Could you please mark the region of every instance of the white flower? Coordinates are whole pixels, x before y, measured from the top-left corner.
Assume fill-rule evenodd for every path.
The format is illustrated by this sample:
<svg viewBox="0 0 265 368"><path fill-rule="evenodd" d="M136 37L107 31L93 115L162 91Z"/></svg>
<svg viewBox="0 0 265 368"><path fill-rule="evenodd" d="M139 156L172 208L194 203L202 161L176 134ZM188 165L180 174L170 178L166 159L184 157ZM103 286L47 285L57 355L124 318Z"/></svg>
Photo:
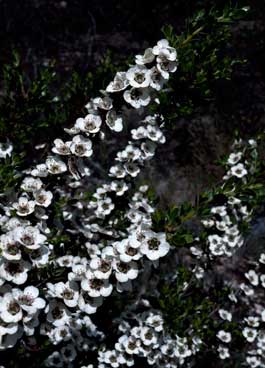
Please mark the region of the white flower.
<svg viewBox="0 0 265 368"><path fill-rule="evenodd" d="M49 156L46 160L46 164L48 172L52 174L60 174L66 171L67 171L67 167L65 163L61 160L58 158L54 156Z"/></svg>
<svg viewBox="0 0 265 368"><path fill-rule="evenodd" d="M75 125L70 128L64 128L64 131L68 133L70 135L75 135L79 133L80 133L80 128L78 128L76 124L78 119L77 118Z"/></svg>
<svg viewBox="0 0 265 368"><path fill-rule="evenodd" d="M110 189L115 192L117 196L122 196L129 188L127 184L123 181L122 180L118 181L112 181L111 184Z"/></svg>
<svg viewBox="0 0 265 368"><path fill-rule="evenodd" d="M246 362L253 368L262 367L260 366L261 362L260 359L254 356L249 356L246 358Z"/></svg>
<svg viewBox="0 0 265 368"><path fill-rule="evenodd" d="M243 336L245 337L247 341L251 343L256 339L257 335L257 330L252 328L246 327L245 327L242 332Z"/></svg>
<svg viewBox="0 0 265 368"><path fill-rule="evenodd" d="M47 246L43 245L41 247L30 252L29 256L33 266L39 267L43 266L47 264L49 260L50 249Z"/></svg>
<svg viewBox="0 0 265 368"><path fill-rule="evenodd" d="M103 97L98 97L93 99L93 101L94 107L109 111L113 106L113 102L111 98L107 96Z"/></svg>
<svg viewBox="0 0 265 368"><path fill-rule="evenodd" d="M223 218L224 217L227 215L227 210L226 206L217 206L212 208L211 209L211 213L216 214Z"/></svg>
<svg viewBox="0 0 265 368"><path fill-rule="evenodd" d="M57 258L56 262L58 263L60 267L72 267L73 265L73 258L75 258L71 255L67 255Z"/></svg>
<svg viewBox="0 0 265 368"><path fill-rule="evenodd" d="M79 292L77 283L73 281L69 282L69 281L65 283L61 282L57 283L54 285L54 289L55 293L58 298L62 298L66 306L71 307L76 307L78 303Z"/></svg>
<svg viewBox="0 0 265 368"><path fill-rule="evenodd" d="M140 140L141 139L146 138L147 134L147 131L145 127L143 126L141 126L136 129L132 129L132 131L131 129L132 139L136 140Z"/></svg>
<svg viewBox="0 0 265 368"><path fill-rule="evenodd" d="M138 160L141 156L141 150L137 147L131 144L128 144L125 149L117 153L116 161L117 160L118 161L124 162L122 161L134 161Z"/></svg>
<svg viewBox="0 0 265 368"><path fill-rule="evenodd" d="M116 132L121 132L123 129L123 122L122 117L118 116L116 112L117 111L111 110L106 114L106 123L110 129Z"/></svg>
<svg viewBox="0 0 265 368"><path fill-rule="evenodd" d="M245 272L245 276L253 286L257 286L259 283L259 278L257 273L253 270L249 270L246 274Z"/></svg>
<svg viewBox="0 0 265 368"><path fill-rule="evenodd" d="M227 347L220 345L219 345L217 349L218 350L220 359L224 360L225 359L229 358L230 356L229 349Z"/></svg>
<svg viewBox="0 0 265 368"><path fill-rule="evenodd" d="M154 330L154 329L147 327L142 327L140 331L140 337L143 342L143 344L149 346L157 343L157 335Z"/></svg>
<svg viewBox="0 0 265 368"><path fill-rule="evenodd" d="M85 312L87 314L92 314L96 313L97 309L97 308L101 306L103 302L103 298L102 296L98 297L93 297L89 296L89 294L85 292L81 292L83 293L80 293L78 301L78 307L79 307L81 311Z"/></svg>
<svg viewBox="0 0 265 368"><path fill-rule="evenodd" d="M146 141L141 144L141 148L143 153L142 156L143 159L146 160L152 158L154 156L156 148L156 144L150 141Z"/></svg>
<svg viewBox="0 0 265 368"><path fill-rule="evenodd" d="M120 346L122 351L124 348L126 352L126 353L130 355L135 354L139 354L140 350L139 348L141 344L141 341L133 336L122 335L119 339L117 344L115 344L116 351L117 349L118 351Z"/></svg>
<svg viewBox="0 0 265 368"><path fill-rule="evenodd" d="M30 314L35 314L38 309L43 309L45 306L45 300L39 297L39 291L36 287L32 286L27 286L23 291L19 289L13 289L13 295L15 299L19 304L21 308Z"/></svg>
<svg viewBox="0 0 265 368"><path fill-rule="evenodd" d="M228 158L227 163L232 166L238 163L242 157L243 153L241 152L237 152L235 153L231 153Z"/></svg>
<svg viewBox="0 0 265 368"><path fill-rule="evenodd" d="M121 241L115 243L114 245L119 254L119 256L122 262L129 262L133 260L135 261L139 260L142 256L140 252L140 244L139 242L135 243L128 238Z"/></svg>
<svg viewBox="0 0 265 368"><path fill-rule="evenodd" d="M37 179L33 177L27 177L22 181L21 188L25 191L30 192L34 192L40 190L43 184L41 180L38 177Z"/></svg>
<svg viewBox="0 0 265 368"><path fill-rule="evenodd" d="M92 143L90 139L85 138L80 135L78 135L74 137L71 143L70 148L71 152L77 156L82 157L90 157L93 153L92 147Z"/></svg>
<svg viewBox="0 0 265 368"><path fill-rule="evenodd" d="M14 323L19 322L22 318L23 316L21 308L17 301L15 299L12 293L7 293L2 297L0 297L0 317L4 322L9 323Z"/></svg>
<svg viewBox="0 0 265 368"><path fill-rule="evenodd" d="M176 50L175 48L169 46L169 42L165 39L161 39L163 40L158 41L156 46L153 47L152 51L154 55L165 58L165 59L170 61L174 61L177 59L177 55Z"/></svg>
<svg viewBox="0 0 265 368"><path fill-rule="evenodd" d="M254 295L254 291L253 288L252 288L246 284L245 283L241 283L239 286L241 290L244 290L242 291L246 294L245 295L249 296Z"/></svg>
<svg viewBox="0 0 265 368"><path fill-rule="evenodd" d="M229 312L223 309L219 309L218 312L220 316L223 320L231 321L232 319L232 314Z"/></svg>
<svg viewBox="0 0 265 368"><path fill-rule="evenodd" d="M15 335L15 334L19 335L19 326L17 322L5 323L1 318L0 321L0 349L1 351L5 347L3 343L2 337L4 336L11 335ZM4 297L0 297L0 305L3 298ZM0 308L1 310L1 306Z"/></svg>
<svg viewBox="0 0 265 368"><path fill-rule="evenodd" d="M53 197L53 195L51 191L47 191L43 189L35 192L34 193L34 198L37 206L38 205L46 208L47 207L50 205Z"/></svg>
<svg viewBox="0 0 265 368"><path fill-rule="evenodd" d="M150 86L156 90L159 91L162 89L166 81L156 67L154 67L151 69L151 73L150 78L151 78L150 82Z"/></svg>
<svg viewBox="0 0 265 368"><path fill-rule="evenodd" d="M94 244L89 243L91 242L87 242L86 241L85 246L87 250L87 252L90 258L92 258L96 257L101 254L101 252L98 245Z"/></svg>
<svg viewBox="0 0 265 368"><path fill-rule="evenodd" d="M116 92L122 91L122 90L126 89L129 84L129 82L126 78L126 72L118 72L115 77L113 82L109 82L111 83L107 86L106 91L111 93Z"/></svg>
<svg viewBox="0 0 265 368"><path fill-rule="evenodd" d="M14 238L21 244L27 248L32 250L37 249L46 241L46 236L40 233L39 229L35 227L31 226L23 227L22 226L17 228L14 231Z"/></svg>
<svg viewBox="0 0 265 368"><path fill-rule="evenodd" d="M100 217L102 216L106 216L110 214L114 208L115 206L110 197L107 197L102 200L99 200L97 203L97 208L95 212L96 215Z"/></svg>
<svg viewBox="0 0 265 368"><path fill-rule="evenodd" d="M23 260L16 261L9 261L2 259L0 259L0 278L2 278L15 284L20 285L25 283L27 279L28 275L27 274L31 267L30 263Z"/></svg>
<svg viewBox="0 0 265 368"><path fill-rule="evenodd" d="M144 53L143 55L136 55L135 59L136 64L141 65L147 64L153 62L155 58L155 55L153 53L153 49L151 48L147 48Z"/></svg>
<svg viewBox="0 0 265 368"><path fill-rule="evenodd" d="M150 94L148 89L146 88L133 88L129 90L126 90L123 95L126 102L136 109L138 109L143 106L147 106L151 100Z"/></svg>
<svg viewBox="0 0 265 368"><path fill-rule="evenodd" d="M148 69L143 65L137 65L132 67L127 71L126 76L127 79L132 87L139 88L144 88L149 86L151 79L151 71Z"/></svg>
<svg viewBox="0 0 265 368"><path fill-rule="evenodd" d="M132 162L129 162L125 164L124 167L126 171L130 176L135 177L140 173L140 169L136 164Z"/></svg>
<svg viewBox="0 0 265 368"><path fill-rule="evenodd" d="M40 165L36 165L36 166L31 172L31 174L32 176L47 177L48 173L46 164L38 164Z"/></svg>
<svg viewBox="0 0 265 368"><path fill-rule="evenodd" d="M0 240L0 248L2 251L2 257L6 258L8 260L20 260L21 258L21 251L20 246L15 240L12 233L10 233L7 235L5 234L1 235Z"/></svg>
<svg viewBox="0 0 265 368"><path fill-rule="evenodd" d="M106 350L108 351L100 351L99 354L98 358L99 362L103 362L109 365L114 368L116 368L120 366L122 364L126 363L126 360L123 355L115 350L109 351L111 350ZM98 368L102 368L106 366L104 365L100 367Z"/></svg>
<svg viewBox="0 0 265 368"><path fill-rule="evenodd" d="M102 122L101 117L98 115L93 114L89 114L84 117L86 118L78 118L76 121L75 126L79 129L87 134L94 134L98 132L99 132Z"/></svg>
<svg viewBox="0 0 265 368"><path fill-rule="evenodd" d="M209 248L212 254L215 255L221 255L224 253L223 238L216 234L213 235L209 235L208 237L208 241L210 245Z"/></svg>
<svg viewBox="0 0 265 368"><path fill-rule="evenodd" d="M244 322L245 320L249 326L254 327L258 327L259 325L259 318L257 317L250 316L246 318L244 318Z"/></svg>
<svg viewBox="0 0 265 368"><path fill-rule="evenodd" d="M71 338L71 331L69 326L65 325L61 326L59 326L55 328L51 331L49 335L49 339L55 344L57 344L61 342L62 341L69 341Z"/></svg>
<svg viewBox="0 0 265 368"><path fill-rule="evenodd" d="M112 265L111 260L106 259L98 257L94 257L90 262L90 267L92 270L96 278L101 279L109 279L110 276L112 272Z"/></svg>
<svg viewBox="0 0 265 368"><path fill-rule="evenodd" d="M222 342L227 343L231 342L232 339L231 334L232 333L226 332L223 330L221 330L217 333L216 337L217 336Z"/></svg>
<svg viewBox="0 0 265 368"><path fill-rule="evenodd" d="M113 266L114 270L114 273L116 278L120 283L124 283L129 281L130 280L134 280L138 275L138 268L137 263L132 261L130 262L115 261Z"/></svg>
<svg viewBox="0 0 265 368"><path fill-rule="evenodd" d="M151 231L145 233L146 238L143 242L140 248L142 254L146 255L146 256L149 260L153 261L165 256L169 251L170 247L169 243L166 240L166 234L164 233L155 233Z"/></svg>
<svg viewBox="0 0 265 368"><path fill-rule="evenodd" d="M244 165L242 163L238 163L237 165L231 167L231 174L236 177L241 178L248 174L247 170L246 170Z"/></svg>
<svg viewBox="0 0 265 368"><path fill-rule="evenodd" d="M126 171L123 166L124 165L119 164L118 165L112 166L109 171L109 176L115 177L121 179L119 178L124 178L126 175Z"/></svg>
<svg viewBox="0 0 265 368"><path fill-rule="evenodd" d="M51 300L45 310L47 314L47 321L51 323L55 326L57 327L62 326L69 323L71 316L70 312L69 311L63 303L55 301L56 300Z"/></svg>
<svg viewBox="0 0 265 368"><path fill-rule="evenodd" d="M163 331L163 323L164 325L163 318L160 316L162 315L150 313L148 317L146 318L145 323L149 326L153 328L154 328L155 331L159 332Z"/></svg>
<svg viewBox="0 0 265 368"><path fill-rule="evenodd" d="M38 316L39 315L39 311L38 311L34 314L24 314L23 321L23 326L25 335L29 336L33 336L35 332L36 327L40 324Z"/></svg>
<svg viewBox="0 0 265 368"><path fill-rule="evenodd" d="M160 57L160 59L158 61L157 68L158 70L161 74L164 79L168 80L171 72L172 73L175 72L177 68L177 63L174 61L169 61L165 59L163 58L165 57Z"/></svg>
<svg viewBox="0 0 265 368"><path fill-rule="evenodd" d="M26 216L34 212L35 208L35 201L30 200L26 197L23 196L19 197L18 202L13 203L13 206L16 210L17 215L22 216Z"/></svg>
<svg viewBox="0 0 265 368"><path fill-rule="evenodd" d="M156 126L151 125L147 125L147 136L150 140L161 143L161 144L165 143L165 137L161 130Z"/></svg>
<svg viewBox="0 0 265 368"><path fill-rule="evenodd" d="M10 157L13 150L13 145L9 143L0 143L0 158L4 158L4 159L8 156Z"/></svg>
<svg viewBox="0 0 265 368"><path fill-rule="evenodd" d="M110 295L112 291L113 287L109 282L108 280L99 279L95 277L94 273L88 270L86 273L85 277L81 282L81 287L84 291L88 291L87 292L90 297L98 297L102 296L106 297Z"/></svg>
<svg viewBox="0 0 265 368"><path fill-rule="evenodd" d="M53 152L60 155L70 155L70 146L71 142L69 141L64 143L61 139L55 139L54 142L55 147L52 148L52 152Z"/></svg>

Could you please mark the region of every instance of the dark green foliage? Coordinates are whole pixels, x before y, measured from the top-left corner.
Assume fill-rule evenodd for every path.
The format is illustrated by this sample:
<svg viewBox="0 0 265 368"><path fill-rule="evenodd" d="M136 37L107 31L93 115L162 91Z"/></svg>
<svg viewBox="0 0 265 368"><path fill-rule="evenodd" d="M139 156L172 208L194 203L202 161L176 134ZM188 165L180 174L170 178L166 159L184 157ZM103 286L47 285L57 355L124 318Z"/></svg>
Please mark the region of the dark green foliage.
<svg viewBox="0 0 265 368"><path fill-rule="evenodd" d="M108 51L98 67L94 72L87 70L83 73L76 71L65 77L60 76L56 71L56 64L52 63L39 69L36 78L32 79L23 68L18 53L14 51L12 63L5 65L0 72L3 78L3 95L0 101L0 140L8 139L13 143L16 152L26 152L27 156L31 155L35 152L34 145L49 142L58 135L62 133L62 128L71 125L75 120L83 112L83 107L89 98L105 87L116 71L123 68L124 62L120 61L118 66L114 61L111 52ZM126 59L126 66L130 60ZM30 157L25 158L30 161Z"/></svg>
<svg viewBox="0 0 265 368"><path fill-rule="evenodd" d="M187 21L186 31L179 35L176 34L172 26L165 26L163 29L164 36L169 40L170 44L178 50L179 70L173 77L169 84L171 91L166 93L162 92L160 98L161 103L159 107L165 117L169 121L179 117L191 115L195 110L202 107L215 99L216 94L217 82L224 80L228 81L232 79L233 68L236 64L246 62L234 54L231 43L232 35L232 24L237 20L245 16L246 11L233 6L228 6L221 10L214 8L208 11L202 10L197 13L194 17Z"/></svg>

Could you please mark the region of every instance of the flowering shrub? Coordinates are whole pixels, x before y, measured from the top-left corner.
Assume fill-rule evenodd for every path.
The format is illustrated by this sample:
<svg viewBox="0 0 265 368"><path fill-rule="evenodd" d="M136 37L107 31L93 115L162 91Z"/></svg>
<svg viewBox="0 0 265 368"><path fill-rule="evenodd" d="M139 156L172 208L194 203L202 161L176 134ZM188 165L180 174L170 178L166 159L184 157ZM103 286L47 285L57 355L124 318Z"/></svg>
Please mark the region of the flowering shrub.
<svg viewBox="0 0 265 368"><path fill-rule="evenodd" d="M187 204L164 212L158 209L148 185L137 185L135 180L143 168L154 156L158 146L166 142L164 131L167 121L160 112L166 108L164 97L172 91L167 85L179 66L178 45L172 41L172 32L167 30L169 39L163 39L140 55L136 55L134 64L126 71L119 71L98 97L90 99L85 108L87 113L75 120L74 126L64 128L66 136L54 139L50 153L37 164L22 170L14 182L15 190L2 193L0 224L0 348L4 365L11 357L9 351L24 355L39 353L38 363L47 367L107 367L138 366L175 367L183 365L189 367L225 361L231 367L246 365L252 367L264 367L265 310L262 294L265 284L263 267L265 263L264 252L253 258L248 258L242 253L247 231L254 216L254 210L264 201L264 167L259 159L263 138L235 141L232 152L224 163L226 170L222 183L211 191L203 194L198 207ZM14 166L16 155L12 164L12 143L0 144L0 159ZM200 221L196 231L190 226L192 221ZM100 184L92 179L99 172ZM113 135L117 138L114 149L111 139ZM227 22L224 14L217 22ZM199 28L190 39L200 32ZM101 167L96 162L103 160Z"/></svg>

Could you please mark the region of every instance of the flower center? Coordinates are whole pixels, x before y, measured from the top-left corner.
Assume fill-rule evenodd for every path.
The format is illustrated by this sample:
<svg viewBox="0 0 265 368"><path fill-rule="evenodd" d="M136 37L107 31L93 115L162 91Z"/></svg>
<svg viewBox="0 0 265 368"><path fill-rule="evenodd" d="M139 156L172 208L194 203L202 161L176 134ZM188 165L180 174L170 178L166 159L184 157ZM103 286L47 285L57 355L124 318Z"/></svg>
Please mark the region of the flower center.
<svg viewBox="0 0 265 368"><path fill-rule="evenodd" d="M135 78L134 78L136 82L138 82L140 84L144 82L145 81L145 77L143 73L137 73L136 75L135 73Z"/></svg>
<svg viewBox="0 0 265 368"><path fill-rule="evenodd" d="M148 241L148 245L150 250L157 250L159 249L159 245L160 243L158 239L154 238L153 238L149 240Z"/></svg>
<svg viewBox="0 0 265 368"><path fill-rule="evenodd" d="M63 315L63 311L62 310L61 311L59 307L55 307L52 312L52 315L54 319L61 319Z"/></svg>
<svg viewBox="0 0 265 368"><path fill-rule="evenodd" d="M15 244L8 244L7 247L7 252L11 255L16 255L18 252L18 246Z"/></svg>
<svg viewBox="0 0 265 368"><path fill-rule="evenodd" d="M85 152L84 145L82 144L77 144L75 147L75 149L76 153L81 154L83 154Z"/></svg>
<svg viewBox="0 0 265 368"><path fill-rule="evenodd" d="M8 311L11 315L15 315L20 311L20 307L19 304L14 301L12 302L8 305Z"/></svg>
<svg viewBox="0 0 265 368"><path fill-rule="evenodd" d="M90 282L90 287L93 289L100 290L101 288L104 284L104 282L102 280L98 279L92 279Z"/></svg>
<svg viewBox="0 0 265 368"><path fill-rule="evenodd" d="M24 244L29 245L33 245L34 243L33 237L27 234L23 235L22 239L21 239Z"/></svg>
<svg viewBox="0 0 265 368"><path fill-rule="evenodd" d="M72 290L66 289L65 289L62 295L64 299L70 300L73 299L74 293Z"/></svg>
<svg viewBox="0 0 265 368"><path fill-rule="evenodd" d="M17 263L8 263L5 267L6 270L9 274L14 275L19 273L20 271L21 273L21 268L19 264Z"/></svg>
<svg viewBox="0 0 265 368"><path fill-rule="evenodd" d="M127 254L131 256L133 256L137 254L137 249L132 247L128 247L126 251Z"/></svg>
<svg viewBox="0 0 265 368"><path fill-rule="evenodd" d="M120 262L117 267L119 271L123 273L127 273L129 269L129 267L127 263Z"/></svg>

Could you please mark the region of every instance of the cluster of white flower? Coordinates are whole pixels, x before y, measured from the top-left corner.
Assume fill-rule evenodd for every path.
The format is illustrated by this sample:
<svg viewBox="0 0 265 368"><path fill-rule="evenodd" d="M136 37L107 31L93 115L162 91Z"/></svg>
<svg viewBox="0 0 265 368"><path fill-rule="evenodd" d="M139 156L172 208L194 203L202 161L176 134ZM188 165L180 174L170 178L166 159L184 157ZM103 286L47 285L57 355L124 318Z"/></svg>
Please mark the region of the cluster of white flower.
<svg viewBox="0 0 265 368"><path fill-rule="evenodd" d="M47 316L47 321L52 321L55 325L51 330L47 324L43 324L40 331L42 335L48 336L50 340L55 346L55 350L52 354L48 356L44 363L48 367L75 367L74 362L78 355L83 355L87 352L97 350L100 344L105 337L103 333L97 329L97 327L87 315L82 315L78 313L75 315L68 310L63 303L53 303L49 308Z"/></svg>
<svg viewBox="0 0 265 368"><path fill-rule="evenodd" d="M50 366L56 366L54 361L60 361L58 366L62 366L66 360L73 361L77 352L91 345L83 334L83 325L94 336L102 337L87 315L95 313L105 297L109 296L115 287L117 291L129 290L146 262L156 263L169 252L169 246L164 233L154 233L151 229L151 214L153 210L145 194L148 188L143 185L137 193L133 191L132 179L138 175L145 161L153 157L158 144L166 143L162 129L164 122L161 116L147 116L143 108L155 99L157 93L177 68L177 57L176 50L170 46L166 40L162 40L153 48L147 49L143 56L136 55L136 66L131 66L127 72L118 72L101 96L90 100L86 106L88 114L77 119L73 127L64 131L72 136L70 140L55 139L51 154L47 157L46 161L26 171L15 201L2 206L5 212L0 216L0 223L3 233L0 238L0 349L12 348L23 334L34 336L36 327L55 344L64 341L69 342L64 351L54 353L46 363ZM140 118L131 131L131 137L124 149L116 153L115 164L109 168L108 176L110 180L97 188L89 201L85 197L87 178L91 175L90 160L95 150L93 140L105 138L107 128L117 133L122 131L126 120L123 104L127 104L127 108L136 108ZM59 256L52 242L54 222L51 206L59 198L73 201L62 210L63 221L71 221L70 229L67 224L63 230L75 235L75 241L81 252L75 256L66 251L65 255ZM39 280L38 270L52 265L61 268L64 279L54 283L52 279L46 280ZM128 197L122 207L123 220L130 223L127 230L114 230L119 219L111 216L120 197L128 193ZM1 158L11 154L12 147L0 146ZM116 96L119 91L123 97L121 105ZM57 181L51 178L56 175Z"/></svg>
<svg viewBox="0 0 265 368"><path fill-rule="evenodd" d="M208 237L208 244L210 252L213 256L226 256L231 257L236 251L239 248L243 245L243 238L240 231L240 225L244 222L248 222L250 219L251 211L248 210L247 206L243 204L241 199L234 196L233 191L229 194L227 202L219 206L211 208L211 217L201 221L205 228L210 229L211 233ZM224 182L228 181L232 177L243 178L246 180L245 176L247 173L245 167L249 166L249 172L251 173L253 169L250 162L245 158L246 149L242 148L243 144L241 140L235 142L233 146L237 148L237 151L230 154L227 161L227 165L231 166L224 177ZM247 149L250 149L253 157L257 155L256 148L257 145L255 140L249 140L248 142ZM243 165L244 168L240 174L239 165ZM238 163L241 159L244 163Z"/></svg>
<svg viewBox="0 0 265 368"><path fill-rule="evenodd" d="M222 256L224 255L230 257L234 254L236 250L242 246L244 241L240 231L239 226L242 221L248 221L250 213L248 211L246 206L242 205L241 200L235 197L230 196L228 200L224 205L213 207L211 209L212 218L205 220L201 221L205 227L209 229L210 228L213 233L208 236L208 241L209 249L210 253L214 256Z"/></svg>
<svg viewBox="0 0 265 368"><path fill-rule="evenodd" d="M260 254L259 261L251 261L249 265L250 269L244 273L245 281L240 283L239 287L242 294L240 298L240 302L245 304L247 307L245 314L241 320L242 334L247 344L246 361L247 365L253 368L260 367L265 367L265 305L264 300L265 278L265 253Z"/></svg>
<svg viewBox="0 0 265 368"><path fill-rule="evenodd" d="M54 348L43 364L48 367L76 367L77 361L84 361L83 356L93 355L93 362L97 361L97 368L133 366L142 363L149 366L172 368L180 366L194 366L195 356L206 344L197 334L192 323L184 333L173 335L166 330L163 318L140 293L130 304L125 306L121 316L112 322L112 326L119 322L118 331L120 336L110 351L106 337L92 321L92 317L112 293L134 291L135 281L143 270L151 270L159 265L159 260L168 254L170 246L165 232L154 232L152 226L153 207L148 199L148 187L144 184L135 192L133 181L139 174L146 162L154 156L157 146L166 142L163 130L165 123L162 116L148 114L144 108L153 101L157 103L156 93L161 90L173 72L177 70L177 53L166 40L160 40L156 46L135 57L135 64L126 72L118 72L101 96L92 99L86 104L87 114L77 119L72 127L65 130L71 139L55 138L51 153L43 163L25 171L18 193L1 205L0 224L2 234L0 238L0 350L11 348L23 337L33 344L38 344L37 336L41 335L50 341ZM210 348L216 349L221 360L229 359L233 353L233 342L236 337L231 322L236 322L246 343L244 364L253 367L265 367L265 307L262 300L265 284L265 255L261 254L259 262L252 262L251 267L244 275L244 283L228 285L232 290L224 307L219 306L213 313L217 327L214 343ZM191 252L199 261L192 270L197 282L203 281L207 274L207 262L214 263L221 256L231 257L244 242L240 224L250 220L250 212L241 197L231 188L226 192L226 183L246 183L254 168L252 161L246 158L246 152L251 150L251 158L257 157L256 141L250 139L246 149L241 141L236 141L227 162L229 169L224 177L223 196L227 201L211 208L209 216L201 222L207 230L206 244L191 247ZM129 130L130 136L123 149L118 149L108 167L103 181L87 195L87 187L91 188L92 174L92 156L98 153L98 142L104 140L109 130L118 133L129 126L128 109L136 109L137 120ZM12 146L0 144L0 159L11 155ZM53 242L57 235L69 235L69 244ZM236 316L234 304L242 303L244 313ZM190 286L185 280L181 290L186 291ZM54 215L57 204L61 216ZM89 365L83 368L93 368L93 363ZM147 297L154 294L146 292Z"/></svg>
<svg viewBox="0 0 265 368"><path fill-rule="evenodd" d="M151 366L173 368L187 364L187 361L191 356L196 354L200 349L201 340L194 336L189 343L186 337L183 338L177 335L173 337L166 333L163 326L164 322L161 314L157 311L151 309L147 311L139 314L133 314L133 316L129 321L125 320L119 325L119 329L123 334L115 344L114 349L110 350L105 349L98 352L99 367L101 368L126 366L135 367L135 359L142 358Z"/></svg>
<svg viewBox="0 0 265 368"><path fill-rule="evenodd" d="M257 154L256 150L257 144L256 140L252 139L248 140L248 147L244 147L242 150L242 141L241 139L234 141L233 147L235 151L230 154L227 160L227 165L228 163L229 168L224 177L223 178L224 180L228 180L232 177L241 179L245 180L244 179L247 175L252 173L253 169L253 167L250 162L246 160L245 155L245 151L250 148L252 151L252 155L253 159Z"/></svg>
<svg viewBox="0 0 265 368"><path fill-rule="evenodd" d="M240 331L246 343L242 349L242 353L244 353L245 358L244 365L254 368L265 367L265 306L263 298L265 285L265 254L262 253L258 261L250 261L250 269L244 273L244 282L238 283L234 283L226 302L226 309L219 308L218 312L219 316L223 321L226 326L226 331L220 330L216 337L226 345L219 345L218 350L220 359L229 359L234 352L234 347L229 348L229 344L233 341L233 334L227 330L229 324L226 322L234 322L237 326L237 332ZM235 313L240 305L241 313Z"/></svg>

